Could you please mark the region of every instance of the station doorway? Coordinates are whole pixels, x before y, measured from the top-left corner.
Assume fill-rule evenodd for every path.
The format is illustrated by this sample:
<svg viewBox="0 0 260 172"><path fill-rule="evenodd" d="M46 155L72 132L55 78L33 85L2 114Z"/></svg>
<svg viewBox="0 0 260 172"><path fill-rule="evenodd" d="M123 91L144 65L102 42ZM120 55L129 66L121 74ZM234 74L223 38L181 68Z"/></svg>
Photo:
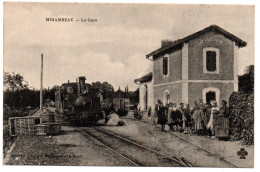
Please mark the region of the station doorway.
<svg viewBox="0 0 260 172"><path fill-rule="evenodd" d="M216 92L212 91L210 91L206 93L206 104L210 104L210 101L214 100L215 102L216 100Z"/></svg>
<svg viewBox="0 0 260 172"><path fill-rule="evenodd" d="M216 102L219 107L220 93L220 89L215 87L206 87L208 88L204 88L203 87L202 92L203 103L208 104L209 104L211 100L217 101Z"/></svg>

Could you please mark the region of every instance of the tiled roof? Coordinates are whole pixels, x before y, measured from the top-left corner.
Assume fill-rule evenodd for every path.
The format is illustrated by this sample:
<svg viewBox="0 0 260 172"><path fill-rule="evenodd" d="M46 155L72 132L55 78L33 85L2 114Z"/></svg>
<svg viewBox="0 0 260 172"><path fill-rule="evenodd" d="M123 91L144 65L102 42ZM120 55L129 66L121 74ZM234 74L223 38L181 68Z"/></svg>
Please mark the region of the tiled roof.
<svg viewBox="0 0 260 172"><path fill-rule="evenodd" d="M135 83L140 83L147 82L152 80L153 74L152 72L149 73L139 78L134 80Z"/></svg>
<svg viewBox="0 0 260 172"><path fill-rule="evenodd" d="M237 37L223 29L216 25L212 25L208 27L195 33L185 37L181 39L179 39L170 44L166 46L164 46L146 55L146 58L148 58L155 55L159 53L161 53L177 46L189 41L190 40L195 38L205 33L205 32L214 31L218 32L223 35L227 38L235 42L237 46L241 47L245 47L247 44L246 42Z"/></svg>

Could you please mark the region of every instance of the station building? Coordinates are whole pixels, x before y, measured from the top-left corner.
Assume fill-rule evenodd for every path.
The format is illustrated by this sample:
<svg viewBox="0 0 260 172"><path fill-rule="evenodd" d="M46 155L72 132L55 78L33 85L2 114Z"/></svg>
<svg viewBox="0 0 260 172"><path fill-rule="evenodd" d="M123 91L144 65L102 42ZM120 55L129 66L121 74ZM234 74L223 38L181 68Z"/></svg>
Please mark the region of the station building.
<svg viewBox="0 0 260 172"><path fill-rule="evenodd" d="M230 96L234 91L238 91L238 52L239 48L245 47L247 43L234 35L215 25L212 25L204 29L181 39L175 41L163 40L160 48L146 55L147 59L152 60L152 72L140 78L135 79L135 83L139 84L139 97L141 110L143 111L147 110L150 105L153 111L158 99L162 101L164 105L169 102L190 104L192 107L195 101L202 99L204 103L208 103L212 100L214 100L220 105L221 100L225 100L228 102Z"/></svg>

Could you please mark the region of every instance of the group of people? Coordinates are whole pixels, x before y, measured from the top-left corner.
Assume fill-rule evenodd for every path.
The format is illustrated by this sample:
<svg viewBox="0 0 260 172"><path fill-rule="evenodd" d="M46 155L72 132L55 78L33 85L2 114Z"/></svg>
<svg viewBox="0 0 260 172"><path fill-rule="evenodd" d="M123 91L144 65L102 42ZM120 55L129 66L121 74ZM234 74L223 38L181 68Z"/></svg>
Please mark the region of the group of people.
<svg viewBox="0 0 260 172"><path fill-rule="evenodd" d="M178 105L175 103L169 103L164 106L160 99L155 107L155 114L158 118L157 124L161 124L161 130L165 132L165 126L168 125L170 130L177 131L181 132L185 134L187 133L191 133L199 135L205 135L212 136L215 134L214 127L217 118L221 116L228 117L229 112L228 111L227 102L223 100L221 103L221 108L218 107L216 101L210 101L210 104L204 104L202 100L196 101L194 103L194 107L192 108L187 104L181 103Z"/></svg>

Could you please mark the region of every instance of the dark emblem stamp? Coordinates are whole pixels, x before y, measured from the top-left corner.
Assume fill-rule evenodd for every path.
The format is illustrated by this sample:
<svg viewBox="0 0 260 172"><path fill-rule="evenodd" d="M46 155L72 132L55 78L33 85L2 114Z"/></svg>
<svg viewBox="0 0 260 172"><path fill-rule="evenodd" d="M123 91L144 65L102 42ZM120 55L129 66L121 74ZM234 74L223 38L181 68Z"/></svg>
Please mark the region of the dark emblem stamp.
<svg viewBox="0 0 260 172"><path fill-rule="evenodd" d="M248 152L243 148L241 148L240 151L237 152L237 155L240 156L240 159L246 159L246 157L248 154Z"/></svg>

